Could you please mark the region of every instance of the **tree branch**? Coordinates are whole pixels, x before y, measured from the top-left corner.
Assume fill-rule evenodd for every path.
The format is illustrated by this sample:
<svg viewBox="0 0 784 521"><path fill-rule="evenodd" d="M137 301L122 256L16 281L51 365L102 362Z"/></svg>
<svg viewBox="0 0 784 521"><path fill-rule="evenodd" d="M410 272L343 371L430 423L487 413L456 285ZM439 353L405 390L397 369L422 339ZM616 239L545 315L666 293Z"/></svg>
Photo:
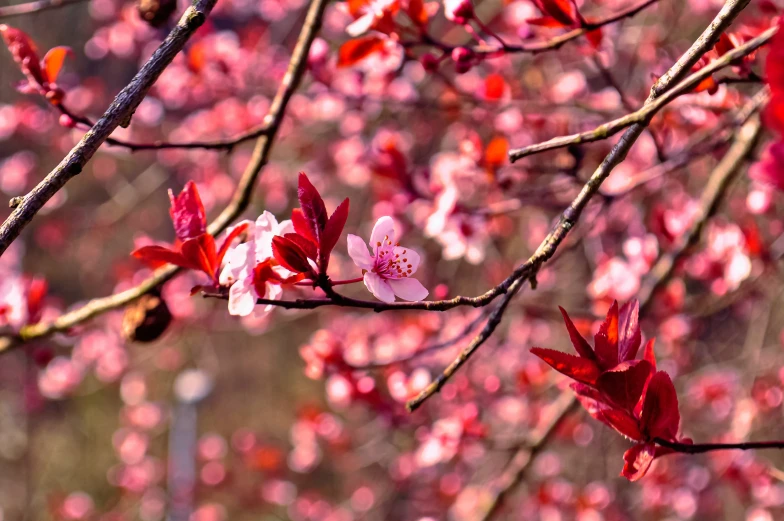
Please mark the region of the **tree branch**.
<svg viewBox="0 0 784 521"><path fill-rule="evenodd" d="M14 200L19 204L0 227L0 257L48 200L52 198L69 180L79 174L100 146L121 123L128 120L157 79L183 47L192 34L203 24L218 0L198 0L195 4L189 7L182 16L177 24L133 79L118 95L104 114L54 170L49 173L34 189L22 198Z"/></svg>
<svg viewBox="0 0 784 521"><path fill-rule="evenodd" d="M709 77L715 72L730 65L736 60L751 53L769 41L779 28L774 26L757 37L734 49L688 77L661 97L647 103L639 110L599 126L592 130L567 136L557 137L544 142L512 150L508 153L510 161L514 162L524 157L543 152L575 145L603 140L634 124L648 125L653 117L664 107L680 96L688 93L703 80Z"/></svg>
<svg viewBox="0 0 784 521"><path fill-rule="evenodd" d="M19 16L25 15L58 8L88 1L86 0L39 0L31 2L8 6L0 7L0 19L4 19Z"/></svg>
<svg viewBox="0 0 784 521"><path fill-rule="evenodd" d="M728 450L749 450L772 449L784 449L784 441L739 442L737 443L717 443L695 444L668 441L660 438L655 438L655 443L664 447L670 448L676 452L688 454L697 454L715 451Z"/></svg>
<svg viewBox="0 0 784 521"><path fill-rule="evenodd" d="M287 70L265 119L265 123L270 125L270 131L258 139L252 156L229 204L208 227L209 232L215 235L222 231L242 213L249 204L253 187L269 155L289 101L299 85L307 65L307 57L311 45L319 30L327 0L312 0L305 20ZM134 301L174 276L181 269L168 264L137 286L116 294L92 300L80 307L62 315L52 322L40 323L24 327L19 335L0 338L0 353L22 343L66 331L98 315L124 306Z"/></svg>

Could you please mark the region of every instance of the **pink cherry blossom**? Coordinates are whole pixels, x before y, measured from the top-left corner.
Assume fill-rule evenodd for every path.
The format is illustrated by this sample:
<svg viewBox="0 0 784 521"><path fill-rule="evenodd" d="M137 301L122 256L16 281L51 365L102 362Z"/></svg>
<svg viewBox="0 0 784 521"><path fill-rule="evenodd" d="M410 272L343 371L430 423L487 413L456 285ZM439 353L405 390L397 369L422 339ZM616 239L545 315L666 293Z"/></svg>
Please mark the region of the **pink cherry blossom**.
<svg viewBox="0 0 784 521"><path fill-rule="evenodd" d="M230 248L225 257L225 264L219 278L221 285L230 285L228 309L230 314L240 316L247 316L255 311L256 298L279 299L282 293L280 286L274 284L266 283L266 290L264 295L258 295L253 283L253 270L257 264L272 257L272 237L295 232L291 220L286 220L279 223L273 214L265 210L258 218L255 223L248 221L241 222L237 226L248 223L248 241ZM291 275L288 271L281 267L273 268L283 276ZM273 306L266 306L257 313L268 313ZM226 232L231 233L233 228Z"/></svg>
<svg viewBox="0 0 784 521"><path fill-rule="evenodd" d="M420 255L413 250L401 246L396 241L396 236L393 219L385 215L377 221L372 231L370 241L370 247L373 254L368 254L368 250L364 242L360 237L348 234L348 252L355 264L365 271L364 282L369 291L378 299L385 302L394 302L396 296L404 300L413 301L423 300L429 293L418 280L410 278L416 271L420 262Z"/></svg>

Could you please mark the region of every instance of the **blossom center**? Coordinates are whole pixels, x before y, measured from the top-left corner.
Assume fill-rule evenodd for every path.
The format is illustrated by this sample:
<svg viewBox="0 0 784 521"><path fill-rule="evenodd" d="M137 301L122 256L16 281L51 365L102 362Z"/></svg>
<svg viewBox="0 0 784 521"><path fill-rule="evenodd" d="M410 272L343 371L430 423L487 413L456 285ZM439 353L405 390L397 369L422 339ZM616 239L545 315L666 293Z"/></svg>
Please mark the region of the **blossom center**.
<svg viewBox="0 0 784 521"><path fill-rule="evenodd" d="M403 249L398 252L395 251L399 244L394 245L387 235L383 241L377 242L375 246L375 263L372 271L385 279L394 279L405 278L412 274L412 270L413 266L406 255L408 250Z"/></svg>

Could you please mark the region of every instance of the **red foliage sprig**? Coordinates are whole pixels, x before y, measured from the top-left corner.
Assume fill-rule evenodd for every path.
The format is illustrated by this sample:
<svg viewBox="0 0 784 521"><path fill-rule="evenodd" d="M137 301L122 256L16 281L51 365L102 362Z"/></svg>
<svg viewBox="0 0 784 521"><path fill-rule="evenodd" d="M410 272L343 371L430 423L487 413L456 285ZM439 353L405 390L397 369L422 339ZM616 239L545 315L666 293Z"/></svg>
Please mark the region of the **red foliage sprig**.
<svg viewBox="0 0 784 521"><path fill-rule="evenodd" d="M38 93L45 97L48 101L55 105L59 104L65 96L64 91L55 83L62 68L66 56L73 53L69 47L54 47L47 52L43 59L39 59L37 48L31 38L21 30L0 23L0 33L14 59L19 65L27 79L16 86L19 91L26 94Z"/></svg>
<svg viewBox="0 0 784 521"><path fill-rule="evenodd" d="M663 371L657 371L653 349L654 339L647 342L641 359L636 359L641 343L641 332L639 324L639 305L636 300L627 303L619 310L617 301L613 303L591 346L579 332L564 309L560 308L572 343L579 357L551 349L532 348L532 352L558 371L577 381L571 385L584 408L594 417L637 443L624 454L624 466L621 474L631 481L636 481L645 474L656 457L673 452L674 450L656 445L656 438L677 443L680 420L677 395L670 377Z"/></svg>
<svg viewBox="0 0 784 521"><path fill-rule="evenodd" d="M296 232L274 237L272 241L273 256L280 265L293 272L302 274L314 281L326 277L330 256L345 226L349 209L349 201L347 197L329 217L323 199L304 173L300 173L298 184L298 196L300 207L292 212L292 223Z"/></svg>
<svg viewBox="0 0 784 521"><path fill-rule="evenodd" d="M247 224L233 228L218 250L213 234L207 231L206 213L195 184L190 180L177 197L170 189L169 193L171 204L170 212L177 239L172 248L156 245L146 246L133 251L132 255L155 267L168 263L206 273L213 284L217 286L222 261L232 241L246 230Z"/></svg>

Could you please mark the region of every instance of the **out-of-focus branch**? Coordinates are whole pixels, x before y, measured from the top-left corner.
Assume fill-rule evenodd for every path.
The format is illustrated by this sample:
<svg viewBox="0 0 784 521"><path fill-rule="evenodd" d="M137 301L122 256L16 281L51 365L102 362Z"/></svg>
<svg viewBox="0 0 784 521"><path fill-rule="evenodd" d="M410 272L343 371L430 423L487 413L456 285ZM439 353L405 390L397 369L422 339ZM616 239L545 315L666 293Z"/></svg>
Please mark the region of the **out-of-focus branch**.
<svg viewBox="0 0 784 521"><path fill-rule="evenodd" d="M89 0L38 0L36 1L8 6L0 7L0 19L3 19L35 13L67 6L88 1Z"/></svg>
<svg viewBox="0 0 784 521"><path fill-rule="evenodd" d="M0 227L0 257L36 214L69 180L78 175L100 146L121 123L128 121L149 90L161 74L185 45L190 36L203 24L218 0L198 0L195 4L189 7L167 37L131 81L116 97L104 114L54 170L49 173L35 188L22 198L14 199L17 204L15 209Z"/></svg>
<svg viewBox="0 0 784 521"><path fill-rule="evenodd" d="M715 213L733 181L737 178L745 161L754 149L762 128L759 115L753 117L737 131L734 142L714 170L700 199L699 209L694 217L694 223L687 233L682 236L671 252L661 255L651 269L648 281L642 287L639 293L639 300L644 303L640 308L643 313L652 303L655 292L662 287L671 277L679 260L687 254L689 249L697 243L706 223Z"/></svg>
<svg viewBox="0 0 784 521"><path fill-rule="evenodd" d="M769 41L779 28L774 26L753 39L727 53L691 75L661 96L647 103L637 111L599 126L592 130L571 135L554 138L547 141L516 149L510 150L508 155L512 162L530 155L569 146L603 140L618 133L623 129L636 124L647 126L652 118L664 107L680 96L689 92L703 80L707 78L717 71L732 64L732 62L751 53Z"/></svg>
<svg viewBox="0 0 784 521"><path fill-rule="evenodd" d="M270 126L270 131L258 139L251 159L237 187L230 203L207 229L214 235L222 231L243 212L249 203L251 194L262 168L266 163L285 113L288 103L303 77L306 68L309 49L319 30L327 0L312 0L305 20L287 70L265 120ZM53 321L36 324L24 327L18 336L0 338L0 353L20 343L45 337L58 332L64 332L96 316L124 306L136 300L175 275L180 269L168 264L137 286L113 295L92 300L80 307L62 315Z"/></svg>

